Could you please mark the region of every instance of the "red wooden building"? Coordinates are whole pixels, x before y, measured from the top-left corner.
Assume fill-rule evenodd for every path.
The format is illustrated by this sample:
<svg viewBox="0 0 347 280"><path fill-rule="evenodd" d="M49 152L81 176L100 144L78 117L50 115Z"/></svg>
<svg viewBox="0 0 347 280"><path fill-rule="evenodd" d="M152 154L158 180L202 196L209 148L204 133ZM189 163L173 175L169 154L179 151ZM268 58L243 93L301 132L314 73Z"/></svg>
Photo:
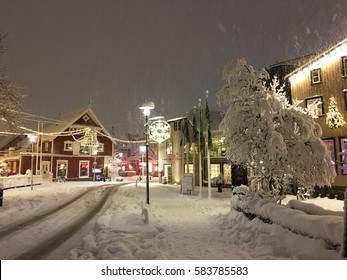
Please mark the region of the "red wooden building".
<svg viewBox="0 0 347 280"><path fill-rule="evenodd" d="M59 121L48 126L41 125L34 143L28 136L20 136L12 137L12 140L2 147L2 151L7 153L0 160L8 162L8 169L10 174L25 174L27 170L32 170L35 175L41 174L44 178L50 176L54 179L63 176L69 180L91 180L95 178L93 170L103 170L112 159L114 152L114 147L112 137L98 119L89 105L80 109L62 115Z"/></svg>

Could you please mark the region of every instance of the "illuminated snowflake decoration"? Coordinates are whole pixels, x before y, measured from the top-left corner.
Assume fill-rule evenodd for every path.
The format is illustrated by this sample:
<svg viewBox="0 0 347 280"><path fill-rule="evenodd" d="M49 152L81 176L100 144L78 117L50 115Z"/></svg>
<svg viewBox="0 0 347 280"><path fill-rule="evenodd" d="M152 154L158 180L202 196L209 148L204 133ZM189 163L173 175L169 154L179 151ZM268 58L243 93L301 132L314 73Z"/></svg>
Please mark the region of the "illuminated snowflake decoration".
<svg viewBox="0 0 347 280"><path fill-rule="evenodd" d="M170 125L165 121L161 120L157 120L150 124L149 129L149 138L158 143L161 143L170 138Z"/></svg>

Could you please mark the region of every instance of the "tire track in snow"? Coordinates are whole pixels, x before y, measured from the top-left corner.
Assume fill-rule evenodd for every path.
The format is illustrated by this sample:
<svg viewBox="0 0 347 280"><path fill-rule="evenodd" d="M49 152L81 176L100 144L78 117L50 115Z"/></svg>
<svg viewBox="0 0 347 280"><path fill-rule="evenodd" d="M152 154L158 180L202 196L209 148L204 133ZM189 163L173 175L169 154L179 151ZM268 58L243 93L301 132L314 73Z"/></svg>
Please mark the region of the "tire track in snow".
<svg viewBox="0 0 347 280"><path fill-rule="evenodd" d="M33 218L31 217L19 223L9 227L0 231L0 238L6 237L7 236L15 232L23 229L24 228L39 222L44 219L56 213L72 204L80 199L90 192L94 190L96 188L92 188L81 193L72 199L61 205L49 211L36 216Z"/></svg>
<svg viewBox="0 0 347 280"><path fill-rule="evenodd" d="M49 238L41 242L36 246L30 249L14 258L18 260L35 260L43 259L47 255L48 255L56 249L70 238L76 233L96 215L100 212L108 199L112 197L111 195L118 190L118 187L108 187L103 195L97 204L93 205L91 209L82 216L81 216L74 222L63 228L59 231Z"/></svg>

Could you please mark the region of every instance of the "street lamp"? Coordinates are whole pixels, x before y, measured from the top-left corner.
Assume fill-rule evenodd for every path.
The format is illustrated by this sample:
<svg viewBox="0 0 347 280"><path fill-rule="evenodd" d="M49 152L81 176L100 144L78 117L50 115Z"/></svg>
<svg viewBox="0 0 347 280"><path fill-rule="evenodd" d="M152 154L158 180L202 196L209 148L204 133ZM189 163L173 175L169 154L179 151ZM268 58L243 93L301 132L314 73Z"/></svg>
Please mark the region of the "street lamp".
<svg viewBox="0 0 347 280"><path fill-rule="evenodd" d="M149 138L149 125L148 120L150 113L151 110L155 108L154 102L145 102L139 109L143 110L143 114L145 115L145 125L146 145L146 203L149 204L149 164L148 160L149 152L149 142L148 144Z"/></svg>
<svg viewBox="0 0 347 280"><path fill-rule="evenodd" d="M31 184L31 190L33 190L33 171L34 155L34 149L33 145L36 140L37 136L35 135L28 135L29 140L31 144L31 173L30 177L31 176L30 180Z"/></svg>

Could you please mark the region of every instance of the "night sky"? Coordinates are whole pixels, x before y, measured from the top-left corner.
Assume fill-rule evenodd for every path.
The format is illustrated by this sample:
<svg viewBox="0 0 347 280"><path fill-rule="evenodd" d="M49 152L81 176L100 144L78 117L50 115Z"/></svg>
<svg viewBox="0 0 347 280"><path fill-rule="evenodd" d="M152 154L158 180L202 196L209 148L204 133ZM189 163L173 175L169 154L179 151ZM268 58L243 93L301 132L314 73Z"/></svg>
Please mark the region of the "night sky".
<svg viewBox="0 0 347 280"><path fill-rule="evenodd" d="M209 100L210 108L218 109L215 96L223 84L221 77L224 65L234 59L245 57L249 64L257 68L262 68L281 61L325 49L345 38L347 34L347 0L152 0L20 0L0 0L0 30L8 35L6 45L7 49L0 62L7 67L10 77L24 88L26 110L31 113L56 119L59 114L84 106L91 102L93 110L109 131L114 126L115 135L120 137L126 132L143 132L143 121L139 107L144 101L155 101L156 107L152 115L162 115L168 118L177 117L197 106L199 97L203 99L206 88L210 93Z"/></svg>

